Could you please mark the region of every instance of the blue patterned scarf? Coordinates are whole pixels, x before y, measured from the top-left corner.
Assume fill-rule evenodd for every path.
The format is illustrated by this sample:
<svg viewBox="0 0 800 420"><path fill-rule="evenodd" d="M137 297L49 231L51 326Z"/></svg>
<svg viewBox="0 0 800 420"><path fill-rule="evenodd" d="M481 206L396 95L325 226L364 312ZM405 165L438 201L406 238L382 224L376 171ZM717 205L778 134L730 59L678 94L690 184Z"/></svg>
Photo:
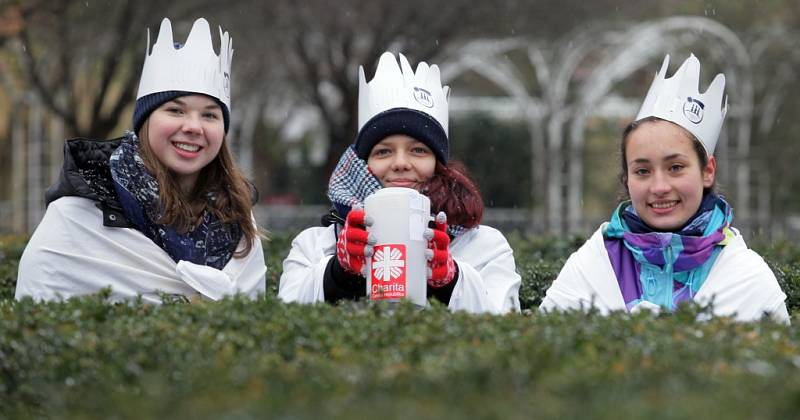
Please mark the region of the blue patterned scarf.
<svg viewBox="0 0 800 420"><path fill-rule="evenodd" d="M169 254L176 263L182 260L219 269L223 268L232 257L242 236L242 232L238 224L224 224L211 211L205 210L200 224L184 233L177 231L174 227L156 223L162 216L162 209L159 198L159 186L155 177L147 170L143 161L138 153L139 141L134 133L128 133L110 159L110 167L115 189L125 215L138 230Z"/></svg>
<svg viewBox="0 0 800 420"><path fill-rule="evenodd" d="M650 302L672 311L679 302L692 300L704 283L719 253L734 235L730 227L733 217L732 209L722 197L710 192L703 198L699 210L681 230L676 232L662 232L654 231L642 221L629 201L623 202L613 213L611 221L603 226L605 246L618 281L627 309L631 309L642 301Z"/></svg>
<svg viewBox="0 0 800 420"><path fill-rule="evenodd" d="M330 177L327 195L340 217L344 219L354 205L363 203L366 197L379 190L383 187L377 177L370 171L366 162L358 156L353 145L346 149ZM449 224L448 232L452 237L456 237L468 230L462 226Z"/></svg>

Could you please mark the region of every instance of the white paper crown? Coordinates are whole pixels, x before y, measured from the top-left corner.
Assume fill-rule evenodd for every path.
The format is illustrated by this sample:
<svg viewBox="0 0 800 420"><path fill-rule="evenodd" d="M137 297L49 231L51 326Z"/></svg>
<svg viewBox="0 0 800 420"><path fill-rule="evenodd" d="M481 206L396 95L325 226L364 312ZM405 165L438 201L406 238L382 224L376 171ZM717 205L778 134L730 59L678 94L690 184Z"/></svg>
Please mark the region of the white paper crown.
<svg viewBox="0 0 800 420"><path fill-rule="evenodd" d="M404 55L399 54L400 64L391 52L386 52L381 55L374 78L367 84L363 67L359 67L359 82L358 127L359 131L374 116L384 111L395 108L407 108L423 112L434 118L448 134L448 114L449 86L441 86L440 73L437 65L429 65L423 61L419 63L415 73Z"/></svg>
<svg viewBox="0 0 800 420"><path fill-rule="evenodd" d="M155 44L150 48L150 36L149 29L145 59L137 95L137 99L153 93L175 90L206 94L219 100L230 110L230 71L233 51L231 37L220 28L220 55L214 51L209 24L204 18L197 19L194 23L184 45L180 48L176 48L173 38L172 27L169 19L163 18Z"/></svg>
<svg viewBox="0 0 800 420"><path fill-rule="evenodd" d="M669 61L669 54L665 57L661 69L657 74L637 115L636 120L652 116L667 120L677 124L691 132L704 146L708 155L713 155L727 110L727 95L723 103L725 80L724 74L717 74L708 89L703 94L699 93L700 62L692 53L671 78L666 78Z"/></svg>

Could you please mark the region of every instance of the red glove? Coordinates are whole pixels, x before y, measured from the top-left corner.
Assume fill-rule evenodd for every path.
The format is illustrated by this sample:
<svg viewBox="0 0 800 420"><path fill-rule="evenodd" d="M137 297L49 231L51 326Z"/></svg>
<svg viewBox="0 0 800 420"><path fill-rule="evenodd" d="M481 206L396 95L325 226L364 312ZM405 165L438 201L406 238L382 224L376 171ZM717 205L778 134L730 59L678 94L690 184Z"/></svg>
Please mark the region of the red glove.
<svg viewBox="0 0 800 420"><path fill-rule="evenodd" d="M449 251L450 238L447 232L447 221L445 212L439 212L435 219L435 229L430 229L427 231L428 243L428 250L426 250L426 256L428 260L428 280L427 282L430 287L437 288L445 286L451 283L454 279L456 272L456 265Z"/></svg>
<svg viewBox="0 0 800 420"><path fill-rule="evenodd" d="M366 226L371 224L363 209L359 207L355 207L348 213L344 227L340 233L337 243L337 257L340 264L347 272L360 275L365 276L366 265L365 258L371 256L373 251L372 246L375 242L374 238L370 238L366 230Z"/></svg>

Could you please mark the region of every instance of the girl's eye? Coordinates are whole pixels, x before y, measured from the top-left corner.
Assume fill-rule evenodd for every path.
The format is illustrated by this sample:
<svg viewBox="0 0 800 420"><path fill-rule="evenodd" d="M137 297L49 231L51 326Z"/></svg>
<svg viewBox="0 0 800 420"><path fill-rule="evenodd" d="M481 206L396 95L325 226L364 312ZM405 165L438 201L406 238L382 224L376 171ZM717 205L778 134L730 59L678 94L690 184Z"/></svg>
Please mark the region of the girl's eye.
<svg viewBox="0 0 800 420"><path fill-rule="evenodd" d="M373 149L372 155L375 156L384 156L390 154L390 149L386 148L381 148L375 147L377 148Z"/></svg>
<svg viewBox="0 0 800 420"><path fill-rule="evenodd" d="M166 110L168 113L177 114L178 114L182 113L182 109L180 107L174 106L169 106L171 107L167 107Z"/></svg>
<svg viewBox="0 0 800 420"><path fill-rule="evenodd" d="M204 114L204 116L205 118L213 120L216 120L220 118L218 114L213 112L208 112Z"/></svg>
<svg viewBox="0 0 800 420"><path fill-rule="evenodd" d="M670 170L673 172L676 172L682 170L684 167L684 165L678 164L674 164L670 166Z"/></svg>
<svg viewBox="0 0 800 420"><path fill-rule="evenodd" d="M633 171L635 175L642 176L647 175L649 172L649 170L644 168L638 168Z"/></svg>
<svg viewBox="0 0 800 420"><path fill-rule="evenodd" d="M423 155L427 154L429 152L427 148L419 146L418 147L414 147L412 150L413 153Z"/></svg>

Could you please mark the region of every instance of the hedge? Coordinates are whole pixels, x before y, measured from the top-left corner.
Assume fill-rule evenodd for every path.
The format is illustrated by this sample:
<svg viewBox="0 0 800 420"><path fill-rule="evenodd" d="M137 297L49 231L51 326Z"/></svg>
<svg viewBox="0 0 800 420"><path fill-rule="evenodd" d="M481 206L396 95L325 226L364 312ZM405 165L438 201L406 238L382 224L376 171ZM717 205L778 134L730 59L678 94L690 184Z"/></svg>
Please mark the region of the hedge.
<svg viewBox="0 0 800 420"><path fill-rule="evenodd" d="M533 311L503 316L452 314L440 304L419 312L409 305L387 305L363 303L300 305L278 303L274 294L282 258L287 251L290 237L276 237L267 244L271 289L261 300L226 299L220 302L173 303L157 306L141 303L109 304L104 293L58 303L17 302L12 300L17 261L25 239L3 241L0 268L0 418L190 418L279 418L428 417L511 418L552 417L575 418L790 418L800 411L800 338L795 327L765 321L743 324L724 318L694 321L709 309L688 306L669 316L614 314L608 317L579 313L541 315ZM526 308L534 308L565 258L579 241L528 240L512 236L523 283L521 298ZM791 249L763 249L789 296L790 311L798 307L799 254Z"/></svg>

